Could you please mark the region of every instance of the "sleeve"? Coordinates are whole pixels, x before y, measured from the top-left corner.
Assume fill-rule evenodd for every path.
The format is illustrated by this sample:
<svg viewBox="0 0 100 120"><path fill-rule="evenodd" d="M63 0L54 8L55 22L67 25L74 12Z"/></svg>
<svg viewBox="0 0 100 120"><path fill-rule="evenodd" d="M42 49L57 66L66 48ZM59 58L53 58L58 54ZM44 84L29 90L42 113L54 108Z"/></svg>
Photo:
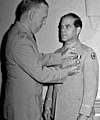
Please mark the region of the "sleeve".
<svg viewBox="0 0 100 120"><path fill-rule="evenodd" d="M62 64L61 59L61 53L48 53L46 54L41 54L42 56L42 66L52 66L61 65Z"/></svg>
<svg viewBox="0 0 100 120"><path fill-rule="evenodd" d="M84 63L84 69L83 67L84 71L84 76L83 74L84 78L84 92L82 104L80 111L80 114L82 114L86 116L90 117L93 111L94 104L96 97L98 89L98 81L99 77L98 79L99 73L99 67L97 57L94 51L93 50L89 50L86 54L85 60Z"/></svg>
<svg viewBox="0 0 100 120"><path fill-rule="evenodd" d="M43 68L42 65L41 60L40 58L37 47L38 46L34 45L33 44L30 40L26 39L22 39L18 41L12 51L12 54L15 61L18 66L32 78L37 81L39 82L50 83L48 82L53 83L58 82L60 79L68 75L67 74L66 72L65 76L64 76L60 74L64 74L62 73L64 72L59 69L55 69L54 67L50 67L48 68L44 66Z"/></svg>

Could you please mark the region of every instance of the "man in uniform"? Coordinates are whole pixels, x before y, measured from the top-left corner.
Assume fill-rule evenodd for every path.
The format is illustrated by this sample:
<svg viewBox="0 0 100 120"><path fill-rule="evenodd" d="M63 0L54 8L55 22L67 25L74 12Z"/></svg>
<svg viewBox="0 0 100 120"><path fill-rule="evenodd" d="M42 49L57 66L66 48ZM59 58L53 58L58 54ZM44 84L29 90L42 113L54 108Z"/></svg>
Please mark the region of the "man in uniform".
<svg viewBox="0 0 100 120"><path fill-rule="evenodd" d="M75 14L74 13L70 13L61 17L59 24L59 38L63 45L61 48L56 51L56 53L59 53L64 54L68 52L68 50L73 48L76 52L75 53L77 58L80 59L81 64L80 68L80 72L77 74L72 76L68 76L63 84L57 84L49 86L48 88L45 102L43 115L46 120L52 119L52 118L56 120L83 120L92 119L94 114L94 105L98 89L98 85L99 67L97 58L96 54L93 49L83 44L79 41L79 35L81 31L82 27L82 22L80 18ZM71 60L68 56L68 59L66 63L66 66L70 67L69 63L70 63ZM63 69L64 65L64 63L62 67Z"/></svg>
<svg viewBox="0 0 100 120"><path fill-rule="evenodd" d="M34 34L36 34L40 29L45 22L46 19L48 14L48 7L49 7L46 1L44 0L23 0L19 5L16 12L16 18L15 23L10 29L4 37L1 47L1 59L3 78L3 82L5 85L5 94L3 94L4 98L4 118L8 120L40 120L41 118L41 109L42 105L41 101L42 91L42 86L40 83L50 82L54 83L59 81L63 78L69 75L65 73L73 72L77 73L77 69L79 69L79 65L78 63L77 65L77 60L73 60L73 63L76 63L71 69L65 68L63 69L59 68L57 69L53 67L49 67L49 68L45 67L43 60L45 56L45 55L40 54L37 45L36 40ZM49 64L56 61L56 62L61 63L61 55L59 54L55 54L57 55L55 55L51 54L46 56L48 57L44 60L49 63ZM49 59L50 61L47 60Z"/></svg>

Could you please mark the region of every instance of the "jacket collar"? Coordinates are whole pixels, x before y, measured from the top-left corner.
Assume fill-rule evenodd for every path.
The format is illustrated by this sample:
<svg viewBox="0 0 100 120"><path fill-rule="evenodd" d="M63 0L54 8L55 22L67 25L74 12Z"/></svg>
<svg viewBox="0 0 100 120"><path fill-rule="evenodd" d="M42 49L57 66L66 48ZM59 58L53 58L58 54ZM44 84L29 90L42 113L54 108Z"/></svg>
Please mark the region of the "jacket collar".
<svg viewBox="0 0 100 120"><path fill-rule="evenodd" d="M18 27L20 32L27 35L29 38L33 39L33 37L36 42L36 40L34 34L31 33L29 29L24 23L17 21L16 24Z"/></svg>
<svg viewBox="0 0 100 120"><path fill-rule="evenodd" d="M64 50L72 48L77 48L75 49L79 48L79 47L81 44L82 43L78 40L73 43L69 45L64 46L63 45L62 50Z"/></svg>

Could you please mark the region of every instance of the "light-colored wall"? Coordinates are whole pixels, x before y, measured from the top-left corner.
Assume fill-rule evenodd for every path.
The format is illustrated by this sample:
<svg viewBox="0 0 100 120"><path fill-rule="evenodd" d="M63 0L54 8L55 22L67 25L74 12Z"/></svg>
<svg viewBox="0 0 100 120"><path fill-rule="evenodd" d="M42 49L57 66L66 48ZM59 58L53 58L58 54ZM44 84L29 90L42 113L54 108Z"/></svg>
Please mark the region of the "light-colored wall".
<svg viewBox="0 0 100 120"><path fill-rule="evenodd" d="M73 12L79 15L82 19L83 23L83 27L82 31L80 35L80 40L87 45L91 46L96 52L100 63L100 51L99 53L100 48L100 44L99 40L100 36L99 34L100 26L98 22L97 28L98 26L98 31L93 31L91 28L90 22L88 16L87 18L85 8L85 4L84 0L47 0L50 6L49 8L49 12L46 24L36 36L37 38L37 43L41 52L52 52L56 50L57 48L61 46L61 45L58 40L58 24L61 16L69 12ZM0 0L0 43L3 35L9 27L11 23L13 23L15 16L15 11L17 4L21 1L19 0ZM98 97L100 97L100 86L99 88Z"/></svg>

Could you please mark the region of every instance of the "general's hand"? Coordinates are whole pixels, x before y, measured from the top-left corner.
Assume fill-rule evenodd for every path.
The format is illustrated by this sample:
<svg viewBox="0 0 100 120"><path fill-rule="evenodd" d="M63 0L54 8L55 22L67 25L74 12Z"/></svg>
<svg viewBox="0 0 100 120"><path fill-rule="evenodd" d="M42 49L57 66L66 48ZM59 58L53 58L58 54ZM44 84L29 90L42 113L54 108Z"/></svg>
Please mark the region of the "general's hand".
<svg viewBox="0 0 100 120"><path fill-rule="evenodd" d="M71 76L76 74L80 72L80 61L78 60L76 60L75 63L72 64L67 67L69 69L68 76Z"/></svg>
<svg viewBox="0 0 100 120"><path fill-rule="evenodd" d="M87 120L88 118L88 117L80 114L77 118L77 120Z"/></svg>
<svg viewBox="0 0 100 120"><path fill-rule="evenodd" d="M70 56L72 57L64 58L62 59L62 63L61 67L64 68L65 68L74 64L75 64L78 59L78 55L73 56L75 57Z"/></svg>
<svg viewBox="0 0 100 120"><path fill-rule="evenodd" d="M63 76L63 78L65 77L66 78L67 76L71 76L76 74L80 72L80 61L77 59L75 63L65 68L61 68L61 76ZM62 79L61 78L61 82L63 82L67 79Z"/></svg>
<svg viewBox="0 0 100 120"><path fill-rule="evenodd" d="M52 120L50 119L51 113L51 112L50 108L48 108L46 107L43 113L43 118L46 120Z"/></svg>

